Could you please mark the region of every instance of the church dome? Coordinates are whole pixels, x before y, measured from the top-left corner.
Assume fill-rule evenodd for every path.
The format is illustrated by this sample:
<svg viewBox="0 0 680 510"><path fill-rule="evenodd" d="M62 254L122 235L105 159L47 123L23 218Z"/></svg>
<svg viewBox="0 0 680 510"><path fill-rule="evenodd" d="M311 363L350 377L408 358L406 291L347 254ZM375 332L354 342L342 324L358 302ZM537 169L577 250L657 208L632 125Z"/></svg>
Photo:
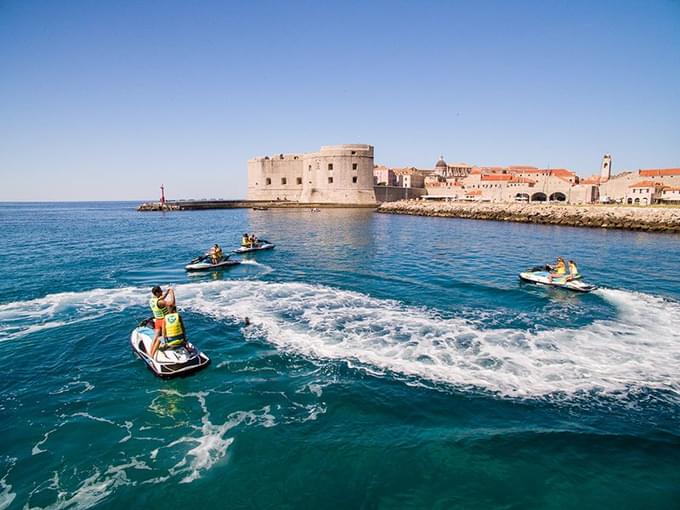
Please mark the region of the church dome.
<svg viewBox="0 0 680 510"><path fill-rule="evenodd" d="M442 154L437 162L435 166L435 168L442 168L446 169L447 168L447 164L444 159Z"/></svg>

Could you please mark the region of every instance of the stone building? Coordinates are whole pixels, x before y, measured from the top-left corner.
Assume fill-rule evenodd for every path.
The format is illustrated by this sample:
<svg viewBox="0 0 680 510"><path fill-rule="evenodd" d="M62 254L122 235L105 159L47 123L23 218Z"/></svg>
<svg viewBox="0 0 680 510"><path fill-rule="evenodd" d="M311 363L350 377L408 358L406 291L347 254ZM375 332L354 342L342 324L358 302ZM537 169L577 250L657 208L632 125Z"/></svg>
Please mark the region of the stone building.
<svg viewBox="0 0 680 510"><path fill-rule="evenodd" d="M631 205L651 205L658 202L664 187L662 183L649 180L647 181L641 181L630 185L625 201L626 204Z"/></svg>
<svg viewBox="0 0 680 510"><path fill-rule="evenodd" d="M667 169L642 169L634 171L628 171L612 176L605 182L599 182L599 191L601 199L607 201L628 202L628 198L632 198L635 205L635 198L643 198L641 197L633 197L630 192L632 185L644 181L650 181L664 186L675 187L680 187L680 168L669 168ZM582 181L592 182L596 179L591 177ZM648 202L649 206L653 202Z"/></svg>
<svg viewBox="0 0 680 510"><path fill-rule="evenodd" d="M281 154L274 156L257 157L248 161L248 200L287 201L306 203L373 204L376 200L373 187L374 149L372 145L358 144L347 144L343 145L322 146L319 152L299 154Z"/></svg>

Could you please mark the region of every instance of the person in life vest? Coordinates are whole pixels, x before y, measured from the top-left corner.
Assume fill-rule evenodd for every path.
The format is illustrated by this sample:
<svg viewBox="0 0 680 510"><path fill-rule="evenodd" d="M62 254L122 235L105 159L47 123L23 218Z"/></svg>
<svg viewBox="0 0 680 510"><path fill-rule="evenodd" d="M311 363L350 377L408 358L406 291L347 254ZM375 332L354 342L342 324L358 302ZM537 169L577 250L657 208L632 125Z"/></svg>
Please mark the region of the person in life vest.
<svg viewBox="0 0 680 510"><path fill-rule="evenodd" d="M210 250L209 255L213 264L217 264L221 261L223 256L223 252L220 246L216 243Z"/></svg>
<svg viewBox="0 0 680 510"><path fill-rule="evenodd" d="M160 347L161 349L174 348L184 345L186 341L185 330L182 318L177 311L175 306L172 305L167 308L169 313L165 315L163 322L162 333L163 343Z"/></svg>
<svg viewBox="0 0 680 510"><path fill-rule="evenodd" d="M578 268L573 260L569 260L569 275L568 280L572 280L576 279L580 277L580 274Z"/></svg>
<svg viewBox="0 0 680 510"><path fill-rule="evenodd" d="M558 257L555 265L552 269L552 271L548 278L551 283L554 277L561 277L565 276L567 271L565 262L562 257Z"/></svg>
<svg viewBox="0 0 680 510"><path fill-rule="evenodd" d="M152 296L148 302L153 314L155 334L150 354L153 356L160 340L162 330L163 320L168 311L168 307L175 304L175 297L173 289L169 287L164 293L159 285L152 288Z"/></svg>
<svg viewBox="0 0 680 510"><path fill-rule="evenodd" d="M250 246L250 238L248 233L244 233L241 242L241 246L245 248L249 248Z"/></svg>

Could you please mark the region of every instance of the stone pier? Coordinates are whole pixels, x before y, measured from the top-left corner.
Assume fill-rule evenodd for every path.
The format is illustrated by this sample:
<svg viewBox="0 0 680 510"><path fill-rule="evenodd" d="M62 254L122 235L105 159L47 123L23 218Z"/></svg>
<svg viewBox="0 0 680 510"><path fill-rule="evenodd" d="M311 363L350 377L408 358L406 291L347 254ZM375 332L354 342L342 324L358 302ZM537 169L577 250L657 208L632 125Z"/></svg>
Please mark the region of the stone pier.
<svg viewBox="0 0 680 510"><path fill-rule="evenodd" d="M680 233L680 207L637 207L590 205L573 205L510 203L430 202L419 200L409 200L382 204L377 211L383 213L490 220L585 227L637 230L642 231Z"/></svg>

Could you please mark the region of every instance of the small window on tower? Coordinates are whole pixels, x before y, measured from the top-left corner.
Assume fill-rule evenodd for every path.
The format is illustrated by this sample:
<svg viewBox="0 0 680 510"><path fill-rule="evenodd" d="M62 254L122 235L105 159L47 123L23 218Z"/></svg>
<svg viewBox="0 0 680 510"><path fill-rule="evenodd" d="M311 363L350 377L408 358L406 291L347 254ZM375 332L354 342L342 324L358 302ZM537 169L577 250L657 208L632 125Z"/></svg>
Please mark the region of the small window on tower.
<svg viewBox="0 0 680 510"><path fill-rule="evenodd" d="M333 183L333 177L328 177L328 183L331 184Z"/></svg>
<svg viewBox="0 0 680 510"><path fill-rule="evenodd" d="M281 178L281 183L282 185L286 185L287 183L287 178L283 177L285 178Z"/></svg>
<svg viewBox="0 0 680 510"><path fill-rule="evenodd" d="M357 176L353 176L352 178L352 182L355 183L357 183Z"/></svg>
<svg viewBox="0 0 680 510"><path fill-rule="evenodd" d="M271 183L271 178L266 178L266 185L270 185Z"/></svg>
<svg viewBox="0 0 680 510"><path fill-rule="evenodd" d="M303 184L302 183L302 178L300 177L299 176L296 180L296 184L299 185Z"/></svg>
<svg viewBox="0 0 680 510"><path fill-rule="evenodd" d="M357 163L353 163L352 165L352 169L355 170L359 169L358 168L358 164Z"/></svg>
<svg viewBox="0 0 680 510"><path fill-rule="evenodd" d="M333 163L329 163L328 166L328 170L333 170Z"/></svg>

